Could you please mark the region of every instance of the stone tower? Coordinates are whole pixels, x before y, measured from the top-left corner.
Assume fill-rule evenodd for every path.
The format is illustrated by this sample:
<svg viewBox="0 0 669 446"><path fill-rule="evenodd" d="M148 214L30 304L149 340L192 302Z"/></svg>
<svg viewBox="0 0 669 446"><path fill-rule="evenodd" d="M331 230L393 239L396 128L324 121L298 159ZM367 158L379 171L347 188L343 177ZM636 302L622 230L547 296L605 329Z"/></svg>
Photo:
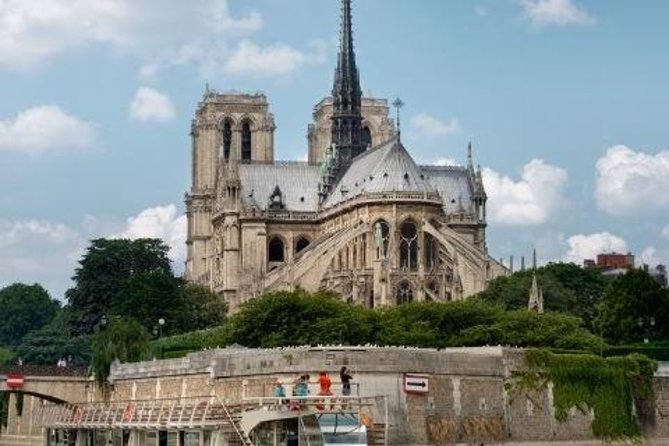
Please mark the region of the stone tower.
<svg viewBox="0 0 669 446"><path fill-rule="evenodd" d="M186 274L186 279L213 285L211 272L215 265L216 249L212 244L213 230L212 222L218 175L224 162L232 160L241 163L251 163L255 162L270 163L274 161L274 138L275 124L266 98L263 94L219 93L207 88L199 104L191 125L192 149L192 180L191 189L185 199L188 224Z"/></svg>

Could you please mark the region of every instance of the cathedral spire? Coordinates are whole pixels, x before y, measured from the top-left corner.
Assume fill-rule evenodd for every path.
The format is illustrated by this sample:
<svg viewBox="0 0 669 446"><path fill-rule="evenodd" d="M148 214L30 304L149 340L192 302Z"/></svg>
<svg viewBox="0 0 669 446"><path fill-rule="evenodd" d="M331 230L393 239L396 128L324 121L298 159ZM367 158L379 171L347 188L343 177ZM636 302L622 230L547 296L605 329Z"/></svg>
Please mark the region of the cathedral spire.
<svg viewBox="0 0 669 446"><path fill-rule="evenodd" d="M341 0L341 18L340 45L332 92L333 100L333 119L331 141L337 148L339 166L344 171L351 159L365 150L362 139L362 117L361 108L362 94L353 43L351 0Z"/></svg>

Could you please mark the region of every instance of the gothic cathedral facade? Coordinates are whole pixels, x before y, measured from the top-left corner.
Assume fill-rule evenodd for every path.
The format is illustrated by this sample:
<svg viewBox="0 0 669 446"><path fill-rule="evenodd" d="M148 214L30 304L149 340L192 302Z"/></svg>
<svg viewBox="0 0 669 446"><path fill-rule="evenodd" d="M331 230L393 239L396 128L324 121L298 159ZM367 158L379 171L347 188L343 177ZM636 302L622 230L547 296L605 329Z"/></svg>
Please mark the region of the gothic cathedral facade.
<svg viewBox="0 0 669 446"><path fill-rule="evenodd" d="M209 286L225 298L233 312L242 303L267 291L299 287L311 291L326 289L340 294L346 301L368 306L395 305L414 300L458 300L484 290L491 278L509 273L505 267L488 255L486 243L486 196L480 170L474 170L470 146L467 166L435 166L417 165L403 144L390 114L387 100L362 96L353 45L350 0L342 0L342 19L339 51L332 94L315 105L312 124L308 128L308 162L276 161L274 155L275 122L266 97L260 94L221 93L207 89L192 122L192 185L185 198L188 223L186 279Z"/></svg>

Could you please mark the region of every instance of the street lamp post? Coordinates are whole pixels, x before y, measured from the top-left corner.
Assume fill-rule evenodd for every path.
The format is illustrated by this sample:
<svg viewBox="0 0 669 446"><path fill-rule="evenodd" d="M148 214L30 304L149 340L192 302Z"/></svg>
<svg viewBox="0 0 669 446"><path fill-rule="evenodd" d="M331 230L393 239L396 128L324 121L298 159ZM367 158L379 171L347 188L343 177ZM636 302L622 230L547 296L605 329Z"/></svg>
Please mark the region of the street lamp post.
<svg viewBox="0 0 669 446"><path fill-rule="evenodd" d="M162 317L158 319L158 324L157 331L155 327L154 330L154 336L157 335L157 338L159 342L161 340L163 327L167 321ZM162 345L160 345L159 350L159 359L163 359L163 352Z"/></svg>

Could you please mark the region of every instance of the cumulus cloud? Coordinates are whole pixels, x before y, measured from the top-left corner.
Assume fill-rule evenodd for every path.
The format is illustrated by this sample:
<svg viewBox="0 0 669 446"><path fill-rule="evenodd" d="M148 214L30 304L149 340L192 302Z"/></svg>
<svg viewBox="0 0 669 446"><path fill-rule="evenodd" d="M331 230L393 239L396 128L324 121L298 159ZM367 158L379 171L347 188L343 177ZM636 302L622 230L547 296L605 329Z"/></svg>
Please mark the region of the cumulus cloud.
<svg viewBox="0 0 669 446"><path fill-rule="evenodd" d="M158 238L163 240L170 248L170 259L178 265L184 262L186 258L186 248L187 220L185 215L179 215L176 205L171 204L166 206L159 206L143 210L136 216L128 218L126 222L126 226L122 232L112 235L111 238L126 238L130 239L149 238Z"/></svg>
<svg viewBox="0 0 669 446"><path fill-rule="evenodd" d="M276 44L263 48L248 40L243 40L227 60L224 67L224 71L231 74L240 75L246 74L251 75L261 74L266 75L286 75L296 71L306 63L306 56L299 51L289 46L282 44Z"/></svg>
<svg viewBox="0 0 669 446"><path fill-rule="evenodd" d="M566 241L568 246L568 250L563 259L568 262L572 262L578 264L582 264L584 259L596 259L598 254L611 252L628 253L628 247L626 241L622 238L607 232L600 232L587 235L581 234L571 236Z"/></svg>
<svg viewBox="0 0 669 446"><path fill-rule="evenodd" d="M5 0L0 7L0 68L23 69L33 67L71 49L98 44L110 48L116 52L137 58L141 65L139 76L143 81L154 77L164 68L177 65L190 64L198 67L203 75L222 72L226 67L232 72L246 74L247 70L241 70L245 56L257 54L267 62L255 65L254 75L275 75L277 71L274 65L266 61L278 61L283 63L283 71L302 68L304 59L310 60L309 56L287 45L271 45L265 48L252 44L237 46L235 42L261 30L265 21L255 10L234 16L228 0L193 0L189 2L178 0L43 0Z"/></svg>
<svg viewBox="0 0 669 446"><path fill-rule="evenodd" d="M132 120L143 122L166 122L174 119L176 112L175 107L168 96L148 87L140 87L137 91L131 104L129 114Z"/></svg>
<svg viewBox="0 0 669 446"><path fill-rule="evenodd" d="M653 246L649 246L644 249L638 257L639 263L650 266L652 268L656 266L661 264L666 265L669 258L669 252L666 250L659 250Z"/></svg>
<svg viewBox="0 0 669 446"><path fill-rule="evenodd" d="M636 152L623 145L609 148L603 157L596 162L596 182L595 197L599 207L610 214L621 215L639 211L669 211L669 151L662 151L656 154Z"/></svg>
<svg viewBox="0 0 669 446"><path fill-rule="evenodd" d="M457 119L442 120L425 113L421 113L411 118L411 126L422 135L429 137L445 137L457 132L460 128L460 125Z"/></svg>
<svg viewBox="0 0 669 446"><path fill-rule="evenodd" d="M15 117L0 121L0 150L15 151L34 153L52 149L83 148L90 146L94 141L96 134L95 126L89 122L68 114L55 105L44 105L31 108L18 113Z"/></svg>
<svg viewBox="0 0 669 446"><path fill-rule="evenodd" d="M546 163L542 160L534 159L523 167L521 179L517 181L488 168L483 170L483 181L489 198L488 203L488 214L491 222L503 225L522 225L527 226L543 224L552 217L556 210L560 209L564 203L563 190L568 178L566 170Z"/></svg>
<svg viewBox="0 0 669 446"><path fill-rule="evenodd" d="M0 287L15 282L33 283L37 282L42 284L50 290L54 298L62 298L63 294L69 283L69 279L82 252L85 240L78 232L63 224L37 220L14 220L0 219L0 280Z"/></svg>
<svg viewBox="0 0 669 446"><path fill-rule="evenodd" d="M521 5L523 9L523 17L535 27L543 27L553 25L559 26L576 25L586 25L594 23L595 19L581 6L577 4L572 0L521 0Z"/></svg>

